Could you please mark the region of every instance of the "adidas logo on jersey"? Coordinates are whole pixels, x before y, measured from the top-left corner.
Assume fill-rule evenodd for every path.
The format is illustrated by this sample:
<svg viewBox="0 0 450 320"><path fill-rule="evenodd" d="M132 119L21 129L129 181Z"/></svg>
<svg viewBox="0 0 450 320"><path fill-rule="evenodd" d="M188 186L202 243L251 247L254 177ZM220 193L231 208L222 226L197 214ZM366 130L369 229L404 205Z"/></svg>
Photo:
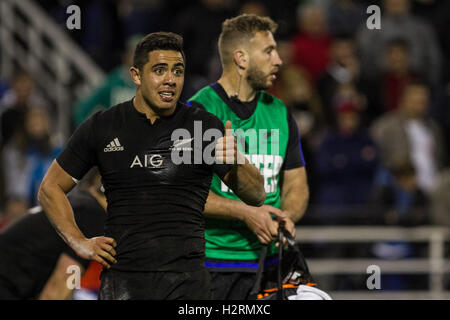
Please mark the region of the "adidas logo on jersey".
<svg viewBox="0 0 450 320"><path fill-rule="evenodd" d="M110 152L119 151L123 151L124 149L123 145L122 147L121 145L118 139L119 138L116 138L110 142L104 149L104 152Z"/></svg>

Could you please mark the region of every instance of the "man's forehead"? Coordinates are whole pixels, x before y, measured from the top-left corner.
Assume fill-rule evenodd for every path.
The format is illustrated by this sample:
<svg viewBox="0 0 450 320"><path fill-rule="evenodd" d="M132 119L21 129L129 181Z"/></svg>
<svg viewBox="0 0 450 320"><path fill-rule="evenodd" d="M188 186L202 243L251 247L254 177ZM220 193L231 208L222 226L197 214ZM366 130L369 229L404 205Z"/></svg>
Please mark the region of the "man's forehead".
<svg viewBox="0 0 450 320"><path fill-rule="evenodd" d="M272 33L269 31L258 31L260 32L256 32L254 36L250 39L250 43L255 49L259 48L260 49L264 49L265 47L272 46L276 47L276 43Z"/></svg>
<svg viewBox="0 0 450 320"><path fill-rule="evenodd" d="M174 64L182 63L184 66L184 61L183 56L180 51L170 50L154 50L150 52L149 53L149 65L153 65L161 63Z"/></svg>

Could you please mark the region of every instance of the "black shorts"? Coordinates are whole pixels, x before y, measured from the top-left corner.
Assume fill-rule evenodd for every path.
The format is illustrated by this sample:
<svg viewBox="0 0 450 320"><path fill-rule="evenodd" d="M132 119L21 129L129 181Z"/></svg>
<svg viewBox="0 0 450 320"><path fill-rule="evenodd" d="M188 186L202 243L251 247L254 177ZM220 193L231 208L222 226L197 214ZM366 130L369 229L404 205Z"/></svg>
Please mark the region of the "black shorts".
<svg viewBox="0 0 450 320"><path fill-rule="evenodd" d="M103 270L101 277L101 285L99 291L99 299L102 300L205 300L210 299L210 277L209 272L204 268L199 271L189 272L128 272L108 270Z"/></svg>
<svg viewBox="0 0 450 320"><path fill-rule="evenodd" d="M216 300L244 300L248 299L248 297L254 284L256 277L256 273L244 272L210 272L211 276L211 299Z"/></svg>

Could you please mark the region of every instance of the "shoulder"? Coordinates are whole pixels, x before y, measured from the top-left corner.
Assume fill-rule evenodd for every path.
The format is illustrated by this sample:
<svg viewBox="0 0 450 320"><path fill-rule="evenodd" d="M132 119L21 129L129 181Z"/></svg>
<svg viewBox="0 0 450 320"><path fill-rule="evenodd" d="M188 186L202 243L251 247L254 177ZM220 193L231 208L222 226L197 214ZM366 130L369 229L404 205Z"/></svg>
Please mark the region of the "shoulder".
<svg viewBox="0 0 450 320"><path fill-rule="evenodd" d="M206 97L210 97L215 94L215 92L213 88L213 85L209 85L204 87L195 93L188 101L188 103L192 101L198 101L203 99Z"/></svg>
<svg viewBox="0 0 450 320"><path fill-rule="evenodd" d="M125 117L125 115L128 110L132 104L131 100L116 105L108 109L99 111L92 116L93 117L95 121L99 121L112 120L110 119Z"/></svg>
<svg viewBox="0 0 450 320"><path fill-rule="evenodd" d="M223 100L216 91L214 87L215 84L211 84L201 89L188 100L187 104L188 106L195 105L199 105L206 110L214 113L222 104Z"/></svg>
<svg viewBox="0 0 450 320"><path fill-rule="evenodd" d="M108 109L98 111L85 120L80 126L85 127L85 130L93 130L96 132L104 128L112 127L121 126L125 123L127 118L127 114L131 105L131 100L126 102L116 105Z"/></svg>
<svg viewBox="0 0 450 320"><path fill-rule="evenodd" d="M189 101L186 105L182 105L186 108L186 110L194 120L200 120L210 122L216 122L221 120L218 117L211 113L205 110L204 106L202 104L194 102L191 101L189 104Z"/></svg>

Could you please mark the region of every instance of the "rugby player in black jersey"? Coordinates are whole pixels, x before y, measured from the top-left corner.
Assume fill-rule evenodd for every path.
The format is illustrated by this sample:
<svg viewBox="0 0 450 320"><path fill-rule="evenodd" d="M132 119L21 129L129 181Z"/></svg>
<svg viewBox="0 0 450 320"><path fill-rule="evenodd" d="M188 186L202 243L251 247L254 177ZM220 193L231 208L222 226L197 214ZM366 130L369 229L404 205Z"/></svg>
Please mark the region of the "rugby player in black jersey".
<svg viewBox="0 0 450 320"><path fill-rule="evenodd" d="M199 108L190 108L178 102L184 81L185 61L181 37L172 33L159 32L147 35L137 45L130 74L137 87L135 98L92 116L79 126L70 139L67 146L52 164L42 182L38 198L53 224L62 237L80 256L98 261L103 267L99 299L208 299L210 295L210 277L204 266L204 218L202 213L208 194L213 173L217 174L243 201L251 205L260 206L264 203L265 197L263 178L257 169L242 156L244 163L240 162L235 139L230 133L230 123L226 123L227 131L217 117ZM76 225L66 194L93 165L98 165L108 203L108 212L104 237L86 238ZM175 150L190 161L175 163L173 155ZM214 139L205 133L213 129L222 135ZM172 134L179 131L189 134L181 138ZM214 160L211 164L210 158L201 155L213 154Z"/></svg>
<svg viewBox="0 0 450 320"><path fill-rule="evenodd" d="M72 275L75 269L71 266L79 267L80 275L89 267L90 261L80 257L60 238L51 225L44 211L39 206L29 210L28 214L0 233L0 300L33 299L49 299L56 300L70 298L72 290L67 284L68 277ZM91 237L104 234L104 225L106 218L106 199L101 189L101 181L97 171L93 169L90 173L85 176L79 186L70 193L69 199L74 211L76 223L85 235Z"/></svg>

